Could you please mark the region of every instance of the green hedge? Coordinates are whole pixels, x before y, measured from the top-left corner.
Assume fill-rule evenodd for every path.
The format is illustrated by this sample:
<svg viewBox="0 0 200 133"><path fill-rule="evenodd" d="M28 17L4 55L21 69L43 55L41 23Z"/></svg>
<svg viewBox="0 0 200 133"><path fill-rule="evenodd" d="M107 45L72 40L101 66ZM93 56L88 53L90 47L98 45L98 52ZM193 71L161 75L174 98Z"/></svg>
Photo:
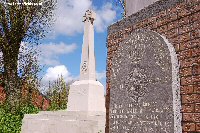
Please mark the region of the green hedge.
<svg viewBox="0 0 200 133"><path fill-rule="evenodd" d="M24 114L34 114L39 112L39 110L32 105L26 105L28 106L21 107L18 109L17 110L15 113L11 113L8 108L4 106L0 106L0 133L19 133L21 132L22 120L24 116Z"/></svg>

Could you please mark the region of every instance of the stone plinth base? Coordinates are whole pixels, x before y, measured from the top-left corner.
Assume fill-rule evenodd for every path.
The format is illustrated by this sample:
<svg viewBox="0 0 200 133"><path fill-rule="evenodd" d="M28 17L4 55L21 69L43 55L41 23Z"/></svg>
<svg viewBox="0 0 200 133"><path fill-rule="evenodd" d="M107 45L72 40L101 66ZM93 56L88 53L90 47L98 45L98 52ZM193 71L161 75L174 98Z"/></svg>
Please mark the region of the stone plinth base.
<svg viewBox="0 0 200 133"><path fill-rule="evenodd" d="M57 111L53 112L49 111L44 111L34 115L25 115L23 122L22 129L22 133L105 133L105 128L106 112L105 107L104 88L102 84L98 81L90 80L80 80L82 81L77 81L73 83L70 87L70 90L68 100L68 106L66 111Z"/></svg>
<svg viewBox="0 0 200 133"><path fill-rule="evenodd" d="M25 115L23 121L22 128L22 132L20 133L104 133L105 127L105 112L91 112L71 111L61 111L51 112L45 111L43 112L38 113L40 114Z"/></svg>
<svg viewBox="0 0 200 133"><path fill-rule="evenodd" d="M79 81L75 81L70 87L68 99L68 104L67 110L70 111L92 111L99 112L97 111L106 112L105 105L104 88L104 87L99 81L89 80L81 80Z"/></svg>

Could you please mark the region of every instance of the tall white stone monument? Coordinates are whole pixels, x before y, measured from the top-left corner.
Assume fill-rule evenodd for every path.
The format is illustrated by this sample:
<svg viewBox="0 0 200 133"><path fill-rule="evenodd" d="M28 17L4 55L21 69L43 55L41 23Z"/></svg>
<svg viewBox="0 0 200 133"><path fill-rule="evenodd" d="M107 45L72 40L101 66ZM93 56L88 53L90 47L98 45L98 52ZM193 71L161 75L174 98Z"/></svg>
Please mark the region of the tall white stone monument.
<svg viewBox="0 0 200 133"><path fill-rule="evenodd" d="M96 74L95 67L96 63L95 62L94 41L94 24L95 16L96 16L94 12L90 10L88 10L83 18L84 26L84 37L82 51L82 58L80 68L80 80L75 82L70 86L70 90L68 100L68 106L67 110L70 111L100 111L105 112L105 106L104 89L103 85L98 81L96 79L95 72Z"/></svg>
<svg viewBox="0 0 200 133"><path fill-rule="evenodd" d="M82 50L82 59L80 67L80 77L79 81L75 81L70 87L70 90L68 98L68 105L67 110L51 112L52 111L43 111L38 114L26 115L23 120L22 129L21 133L104 133L105 129L106 113L105 108L104 87L100 82L96 80L95 71L95 64L94 41L94 26L95 14L92 10L87 10L83 19L84 24L85 22L84 29L84 38Z"/></svg>

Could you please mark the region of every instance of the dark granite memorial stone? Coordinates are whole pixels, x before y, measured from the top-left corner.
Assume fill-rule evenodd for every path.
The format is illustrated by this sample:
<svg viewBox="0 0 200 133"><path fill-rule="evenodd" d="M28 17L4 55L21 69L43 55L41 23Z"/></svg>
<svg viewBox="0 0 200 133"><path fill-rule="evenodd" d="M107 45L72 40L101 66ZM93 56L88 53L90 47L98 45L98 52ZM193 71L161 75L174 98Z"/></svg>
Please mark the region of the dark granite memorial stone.
<svg viewBox="0 0 200 133"><path fill-rule="evenodd" d="M174 68L178 68L177 62L173 62L171 57L170 48L164 39L158 34L151 31L147 31L141 30L131 34L130 37L121 43L119 45L118 49L113 57L112 62L111 79L110 102L110 107L109 122L110 126L109 133L178 133L181 131L180 126L181 126L180 121L181 116L180 113L179 88L178 84L179 82L177 74L173 79L173 73L176 73Z"/></svg>

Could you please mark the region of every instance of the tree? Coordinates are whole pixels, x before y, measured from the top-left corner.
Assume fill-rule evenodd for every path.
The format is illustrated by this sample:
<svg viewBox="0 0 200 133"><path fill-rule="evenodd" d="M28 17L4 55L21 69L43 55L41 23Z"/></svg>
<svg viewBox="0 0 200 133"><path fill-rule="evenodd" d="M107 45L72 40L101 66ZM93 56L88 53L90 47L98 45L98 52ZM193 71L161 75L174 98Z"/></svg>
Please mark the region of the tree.
<svg viewBox="0 0 200 133"><path fill-rule="evenodd" d="M21 84L18 73L18 62L20 50L20 45L23 41L29 44L38 44L40 39L44 37L47 31L53 21L53 11L56 4L56 0L32 0L33 3L39 3L36 5L28 5L24 3L30 2L27 0L3 0L5 1L0 0L0 50L3 54L2 58L3 70L2 68L3 76L4 80L7 86L6 91L8 97L8 101L10 101L12 106L18 105L19 104L18 100L20 95L20 88ZM41 3L42 1L42 5L38 5Z"/></svg>
<svg viewBox="0 0 200 133"><path fill-rule="evenodd" d="M40 84L40 82L39 75L38 75L42 68L42 66L38 64L38 61L39 53L38 49L34 47L30 47L30 45L27 46L27 45L23 43L20 48L20 52L18 56L18 72L19 80L15 80L14 82L18 82L19 87L18 85L17 87L21 90L18 91L20 91L19 95L15 95L19 98L17 100L19 101L20 105L20 106L24 106L31 105L32 103L32 93L39 90ZM9 97L7 93L6 95L7 101L5 101L7 105L10 104L9 101L8 97ZM0 60L1 63L3 61L1 60ZM2 56L2 55L0 56L1 58ZM12 109L17 109L15 108L14 108ZM5 86L4 89L6 88ZM2 67L1 65L0 67Z"/></svg>
<svg viewBox="0 0 200 133"><path fill-rule="evenodd" d="M51 105L49 109L50 110L62 110L67 108L67 103L69 91L69 84L65 84L67 83L64 81L62 74L60 78L59 76L58 79L51 84L49 81L49 88L46 95L47 95L47 98L48 96L51 102Z"/></svg>
<svg viewBox="0 0 200 133"><path fill-rule="evenodd" d="M38 62L39 52L37 48L28 46L25 43L20 49L20 51L24 51L19 54L18 63L18 74L22 83L22 87L19 89L21 89L20 94L20 102L22 102L24 104L33 104L31 103L32 99L32 93L35 91L39 91L40 85L39 73L42 69L42 66L38 64Z"/></svg>

